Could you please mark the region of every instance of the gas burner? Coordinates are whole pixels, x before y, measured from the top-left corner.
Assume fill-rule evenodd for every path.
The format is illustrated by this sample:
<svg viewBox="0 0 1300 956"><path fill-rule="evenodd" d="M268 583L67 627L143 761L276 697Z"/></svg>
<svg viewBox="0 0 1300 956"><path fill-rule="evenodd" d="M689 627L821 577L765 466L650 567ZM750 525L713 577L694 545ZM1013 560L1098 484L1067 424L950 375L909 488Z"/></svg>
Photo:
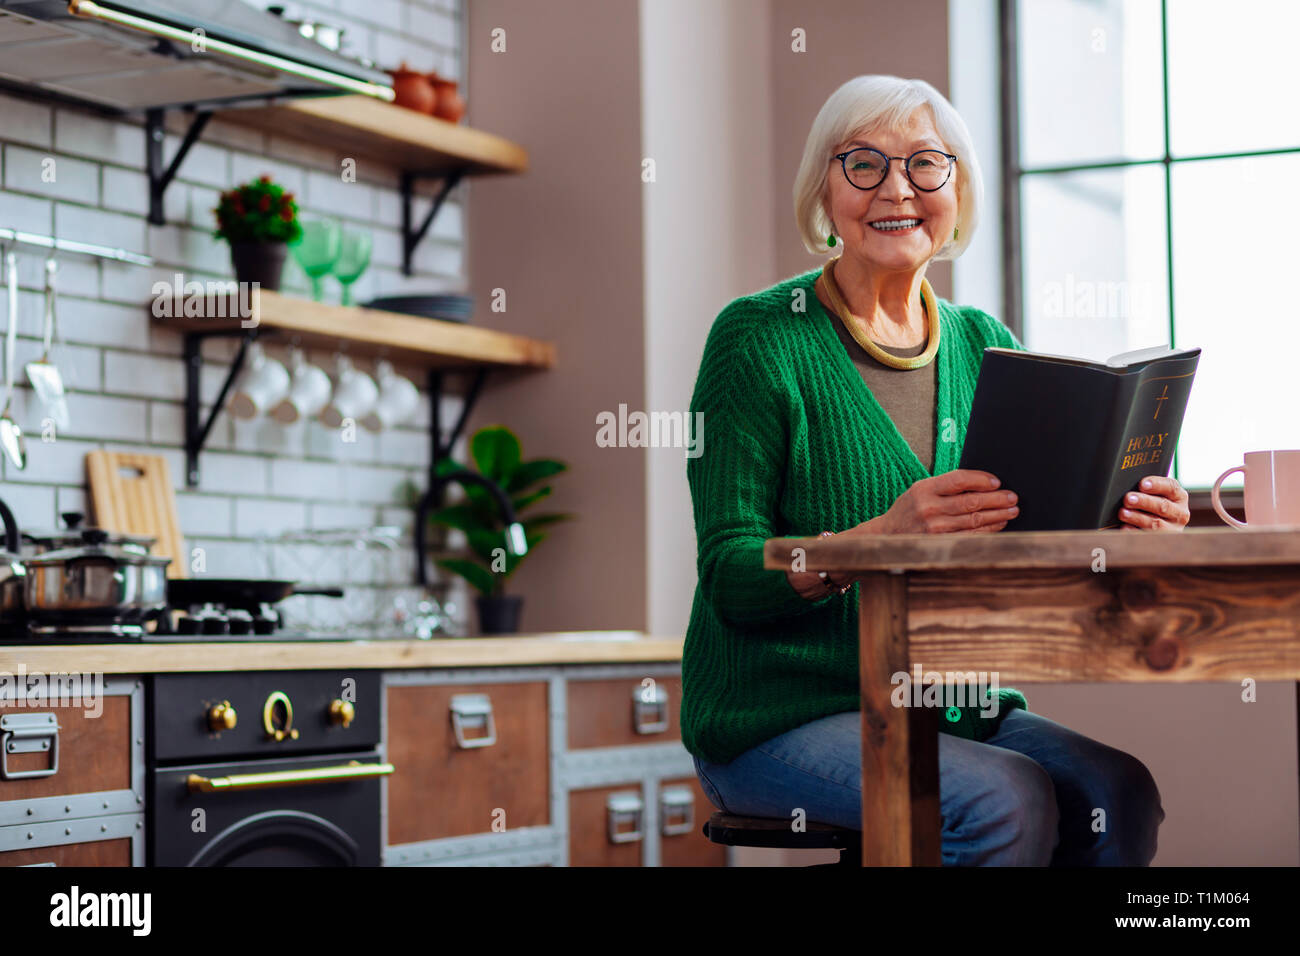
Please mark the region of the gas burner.
<svg viewBox="0 0 1300 956"><path fill-rule="evenodd" d="M229 608L219 604L209 603L191 607L187 614L179 617L176 627L176 634L186 636L227 636L270 635L280 628L282 621L277 611L268 604L261 604L256 614L246 609L237 607Z"/></svg>

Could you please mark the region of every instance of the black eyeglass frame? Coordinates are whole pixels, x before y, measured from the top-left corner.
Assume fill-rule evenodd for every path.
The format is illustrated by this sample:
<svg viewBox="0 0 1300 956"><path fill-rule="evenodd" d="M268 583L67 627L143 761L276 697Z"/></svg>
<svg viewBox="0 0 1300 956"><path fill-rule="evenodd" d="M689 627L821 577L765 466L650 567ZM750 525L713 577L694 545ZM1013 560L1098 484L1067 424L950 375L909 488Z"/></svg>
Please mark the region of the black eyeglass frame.
<svg viewBox="0 0 1300 956"><path fill-rule="evenodd" d="M958 162L958 156L933 148L923 148L906 157L897 156L891 157L871 147L858 147L831 157L840 161L843 174L847 182L854 188L864 191L868 191L878 188L888 179L891 163L894 158L903 161L905 175L914 188L927 192L933 192L943 188L951 179L953 168L950 166L948 177L939 186L928 188L919 186L913 178L910 169L910 161L920 153L931 152L939 153L951 160L954 165ZM859 186L853 182L847 171L847 156L859 151L869 151L885 159L885 168L880 180L876 185L868 187Z"/></svg>

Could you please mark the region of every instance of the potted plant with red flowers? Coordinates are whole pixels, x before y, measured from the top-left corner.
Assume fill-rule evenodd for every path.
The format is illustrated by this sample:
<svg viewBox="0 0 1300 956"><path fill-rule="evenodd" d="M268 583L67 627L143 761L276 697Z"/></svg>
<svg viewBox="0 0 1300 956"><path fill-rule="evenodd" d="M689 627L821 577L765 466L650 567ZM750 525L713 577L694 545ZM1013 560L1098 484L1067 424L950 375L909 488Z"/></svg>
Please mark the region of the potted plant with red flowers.
<svg viewBox="0 0 1300 956"><path fill-rule="evenodd" d="M218 225L214 235L230 242L232 263L238 282L258 282L262 288L274 291L279 289L288 244L298 239L301 234L297 205L292 192L286 191L268 176L264 176L222 193L217 207L213 209Z"/></svg>

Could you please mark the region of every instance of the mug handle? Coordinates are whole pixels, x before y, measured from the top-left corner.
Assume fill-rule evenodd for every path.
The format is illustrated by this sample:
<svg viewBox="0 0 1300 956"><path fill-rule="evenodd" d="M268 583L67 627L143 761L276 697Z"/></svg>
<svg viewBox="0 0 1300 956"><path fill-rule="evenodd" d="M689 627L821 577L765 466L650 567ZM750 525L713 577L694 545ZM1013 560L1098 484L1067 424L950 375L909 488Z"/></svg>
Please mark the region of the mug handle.
<svg viewBox="0 0 1300 956"><path fill-rule="evenodd" d="M1248 528L1248 524L1236 519L1225 510L1220 499L1220 485L1231 474L1238 471L1245 473L1245 465L1239 465L1228 469L1220 475L1213 485L1211 496L1213 508L1223 520L1229 524L1238 528Z"/></svg>

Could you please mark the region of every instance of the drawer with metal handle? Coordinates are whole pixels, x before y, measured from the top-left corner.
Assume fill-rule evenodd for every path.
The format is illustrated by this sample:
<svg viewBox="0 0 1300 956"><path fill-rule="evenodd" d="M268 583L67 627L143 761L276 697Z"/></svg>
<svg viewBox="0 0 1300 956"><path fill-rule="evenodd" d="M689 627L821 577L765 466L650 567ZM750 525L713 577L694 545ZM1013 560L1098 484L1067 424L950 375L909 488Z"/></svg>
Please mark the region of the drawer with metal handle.
<svg viewBox="0 0 1300 956"><path fill-rule="evenodd" d="M83 706L53 706L17 707L10 701L0 701L0 826L12 821L3 806L19 801L83 794L132 790L132 767L131 698L121 693L105 695L94 702L87 700ZM21 819L33 817L23 812Z"/></svg>
<svg viewBox="0 0 1300 956"><path fill-rule="evenodd" d="M447 838L546 826L551 822L549 739L551 720L548 683L544 680L483 683L432 683L427 676L386 675L386 758L402 770L388 783L388 846L402 846Z"/></svg>
<svg viewBox="0 0 1300 956"><path fill-rule="evenodd" d="M568 748L574 750L644 744L662 744L680 740L679 711L681 696L680 676L648 676L591 680L568 679L567 684Z"/></svg>

